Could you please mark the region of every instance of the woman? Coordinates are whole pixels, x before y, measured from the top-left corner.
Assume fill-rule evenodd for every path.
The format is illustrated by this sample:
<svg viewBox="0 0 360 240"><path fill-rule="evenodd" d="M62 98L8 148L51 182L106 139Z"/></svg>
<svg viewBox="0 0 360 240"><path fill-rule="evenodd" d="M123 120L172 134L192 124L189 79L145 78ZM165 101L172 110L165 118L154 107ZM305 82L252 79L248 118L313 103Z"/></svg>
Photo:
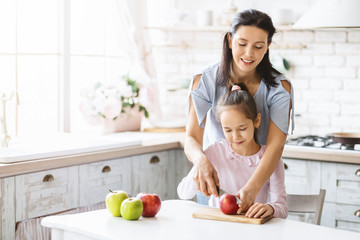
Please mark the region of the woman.
<svg viewBox="0 0 360 240"><path fill-rule="evenodd" d="M219 180L215 169L205 155L203 149L224 137L220 124L217 118L215 109L217 101L234 84L244 84L254 98L258 111L261 115L261 125L258 132L258 142L262 145L267 145L266 150L256 170L245 186L239 191L239 197L242 202L240 212L246 212L253 203L260 190L273 172L281 157L287 134L290 116L293 121L293 90L288 79L273 68L269 60L269 49L275 29L269 16L259 11L251 9L239 13L234 17L229 31L224 37L222 58L220 62L208 67L200 74L194 77L191 94L189 98L189 111L184 150L189 160L194 164L195 172L194 180L198 190L203 194L198 194L198 203L206 203L208 199L203 199L203 196L217 195L217 186L219 186Z"/></svg>

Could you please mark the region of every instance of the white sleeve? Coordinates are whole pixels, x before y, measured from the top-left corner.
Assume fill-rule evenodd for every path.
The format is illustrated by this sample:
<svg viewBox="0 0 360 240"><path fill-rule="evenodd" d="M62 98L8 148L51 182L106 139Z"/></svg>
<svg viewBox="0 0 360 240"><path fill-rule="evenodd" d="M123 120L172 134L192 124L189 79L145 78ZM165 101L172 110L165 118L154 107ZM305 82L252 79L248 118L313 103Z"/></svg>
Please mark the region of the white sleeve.
<svg viewBox="0 0 360 240"><path fill-rule="evenodd" d="M215 197L215 195L211 195L211 196L208 202L209 206L215 208L220 208L220 202L219 197Z"/></svg>
<svg viewBox="0 0 360 240"><path fill-rule="evenodd" d="M180 199L191 199L195 197L197 192L196 184L194 183L193 178L195 171L194 166L190 171L187 176L182 179L178 186L177 191L178 194Z"/></svg>

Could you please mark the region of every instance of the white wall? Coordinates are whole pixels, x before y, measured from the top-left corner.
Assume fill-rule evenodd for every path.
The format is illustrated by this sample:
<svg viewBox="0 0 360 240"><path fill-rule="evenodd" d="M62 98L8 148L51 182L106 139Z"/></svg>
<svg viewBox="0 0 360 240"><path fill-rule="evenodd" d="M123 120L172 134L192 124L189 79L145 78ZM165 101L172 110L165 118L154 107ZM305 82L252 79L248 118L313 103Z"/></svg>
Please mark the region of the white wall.
<svg viewBox="0 0 360 240"><path fill-rule="evenodd" d="M297 126L295 133L302 136L304 133L319 134L324 134L335 131L360 131L360 34L360 30L321 31L286 31L278 33L276 42L281 46L281 44L294 44L299 43L304 44L306 48L300 49L278 49L271 51L272 54L279 53L289 61L292 67L290 72L286 75L292 80L295 91L295 113L301 115L295 118Z"/></svg>
<svg viewBox="0 0 360 240"><path fill-rule="evenodd" d="M314 134L324 134L336 131L360 131L360 29L342 29L338 30L316 30L298 31L282 30L275 34L271 55L280 55L290 62L291 68L287 75L292 81L295 91L295 102L296 124L295 135ZM160 85L161 99L164 117L184 118L186 111L185 106L186 96L185 92L170 92L166 89L175 88L181 86L206 65L220 58L223 34L225 30L216 31L203 31L149 30L153 46L152 50L156 68L157 78ZM275 6L290 7L296 12L301 8L306 10L312 1L291 1L293 6L285 6L286 1L271 1L272 5L267 1L252 1L253 6L263 11L272 6L271 10L275 9ZM190 9L194 12L201 4L213 7L220 1L180 1L174 3L178 9ZM193 26L189 20L185 24ZM250 1L233 1L238 3ZM191 9L191 3L194 5Z"/></svg>

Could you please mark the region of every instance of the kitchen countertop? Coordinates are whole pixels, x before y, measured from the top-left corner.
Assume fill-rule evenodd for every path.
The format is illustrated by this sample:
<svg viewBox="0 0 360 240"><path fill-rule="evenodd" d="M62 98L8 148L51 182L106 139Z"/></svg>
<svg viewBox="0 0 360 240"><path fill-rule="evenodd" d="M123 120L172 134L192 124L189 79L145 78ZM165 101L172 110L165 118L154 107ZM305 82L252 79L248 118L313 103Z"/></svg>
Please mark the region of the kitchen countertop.
<svg viewBox="0 0 360 240"><path fill-rule="evenodd" d="M52 239L56 240L79 239L99 239L103 240L128 239L197 239L233 239L235 238L261 240L265 239L270 240L292 239L296 240L313 239L339 240L338 239L356 240L360 239L360 233L353 232L285 219L274 218L261 225L232 222L198 219L192 217L192 213L196 210L206 206L191 201L179 200L168 200L162 202L161 210L154 218L145 218L141 217L138 221L128 221L120 217L113 217L107 209L100 210L77 214L69 215L45 217L41 222L43 226L48 227L52 229Z"/></svg>
<svg viewBox="0 0 360 240"><path fill-rule="evenodd" d="M311 160L321 161L334 162L345 163L360 164L360 151L350 150L331 149L327 148L313 147L300 146L286 145L283 152L283 158L291 158Z"/></svg>
<svg viewBox="0 0 360 240"><path fill-rule="evenodd" d="M57 168L94 162L103 160L112 159L147 153L179 148L183 148L185 132L167 133L151 133L139 132L142 137L141 143L137 145L103 150L88 152L74 154L63 156L36 159L29 161L10 163L0 163L0 178L5 177ZM360 151L339 150L296 146L286 145L283 154L283 158L291 158L344 163L360 164Z"/></svg>
<svg viewBox="0 0 360 240"><path fill-rule="evenodd" d="M161 151L179 148L183 148L184 140L184 132L172 133L151 133L137 132L141 135L141 140L139 144L131 146L127 146L118 148L114 148L96 151L86 152L54 157L49 157L11 163L0 163L0 178L18 175L28 173L63 167L88 163L105 160L118 158L148 153L152 152Z"/></svg>

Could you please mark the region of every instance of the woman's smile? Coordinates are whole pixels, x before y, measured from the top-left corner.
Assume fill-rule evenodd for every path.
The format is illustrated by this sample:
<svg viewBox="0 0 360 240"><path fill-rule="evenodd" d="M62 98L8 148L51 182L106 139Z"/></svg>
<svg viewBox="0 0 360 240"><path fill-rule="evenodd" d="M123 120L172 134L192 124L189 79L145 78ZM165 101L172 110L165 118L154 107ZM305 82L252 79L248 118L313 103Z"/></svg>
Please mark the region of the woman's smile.
<svg viewBox="0 0 360 240"><path fill-rule="evenodd" d="M241 58L241 59L243 63L243 64L248 65L252 65L250 64L254 63L254 60L247 60L243 58Z"/></svg>

